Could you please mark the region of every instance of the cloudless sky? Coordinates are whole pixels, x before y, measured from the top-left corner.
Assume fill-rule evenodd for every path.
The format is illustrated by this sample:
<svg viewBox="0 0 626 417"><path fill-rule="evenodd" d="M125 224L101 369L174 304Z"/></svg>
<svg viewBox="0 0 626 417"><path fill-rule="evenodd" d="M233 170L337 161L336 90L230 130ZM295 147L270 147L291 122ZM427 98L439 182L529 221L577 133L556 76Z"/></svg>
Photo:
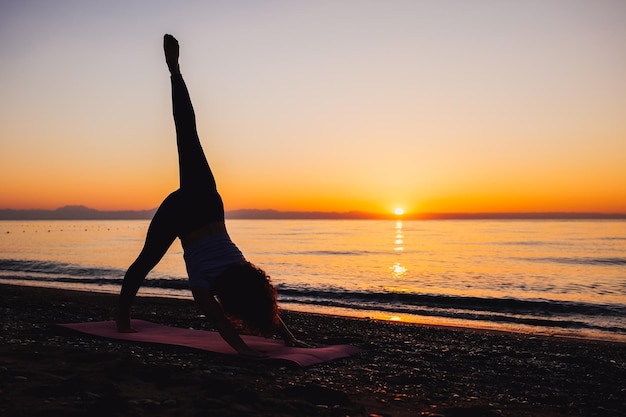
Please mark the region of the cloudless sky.
<svg viewBox="0 0 626 417"><path fill-rule="evenodd" d="M155 208L179 183L168 74L162 51L162 34L171 32L181 43L181 69L191 93L203 146L215 173L227 210L248 208L298 210L391 212L397 206L408 212L571 211L626 212L626 2L619 0L444 1L394 0L277 1L17 0L0 2L0 208L54 208L74 203L105 210Z"/></svg>

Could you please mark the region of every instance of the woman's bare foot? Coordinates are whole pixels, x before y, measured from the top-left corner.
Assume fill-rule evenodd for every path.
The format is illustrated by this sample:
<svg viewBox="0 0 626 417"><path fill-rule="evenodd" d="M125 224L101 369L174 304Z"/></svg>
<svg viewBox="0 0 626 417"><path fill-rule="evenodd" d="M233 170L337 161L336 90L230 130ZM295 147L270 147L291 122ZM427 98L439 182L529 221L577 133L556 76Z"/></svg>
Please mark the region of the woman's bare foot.
<svg viewBox="0 0 626 417"><path fill-rule="evenodd" d="M138 331L132 327L131 322L130 316L130 312L123 312L118 308L114 308L111 312L112 317L116 323L117 328L118 332L123 333L134 333Z"/></svg>
<svg viewBox="0 0 626 417"><path fill-rule="evenodd" d="M164 49L166 62L168 67L171 74L176 74L180 73L178 60L179 58L179 45L177 40L171 34L165 34L164 37Z"/></svg>

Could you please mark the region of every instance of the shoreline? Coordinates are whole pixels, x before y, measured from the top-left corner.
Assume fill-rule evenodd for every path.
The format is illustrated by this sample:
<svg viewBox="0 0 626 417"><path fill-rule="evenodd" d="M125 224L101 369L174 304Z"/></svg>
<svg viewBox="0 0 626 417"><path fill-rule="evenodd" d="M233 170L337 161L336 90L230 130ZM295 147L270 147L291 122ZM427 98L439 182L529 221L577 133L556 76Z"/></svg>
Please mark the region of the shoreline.
<svg viewBox="0 0 626 417"><path fill-rule="evenodd" d="M362 352L357 356L303 369L168 346L142 344L97 338L62 330L55 323L106 320L118 296L113 294L0 284L1 327L0 342L0 415L174 415L178 417L202 415L240 416L416 416L505 416L626 415L626 343L477 329L374 320L292 311L284 311L285 321L298 337L308 341L326 344L348 343L360 347ZM191 300L138 296L133 309L133 317L179 327L212 328L200 317Z"/></svg>
<svg viewBox="0 0 626 417"><path fill-rule="evenodd" d="M306 311L306 304L302 304L303 308L289 308L290 304L286 303L288 307L284 310L350 319L379 321L385 323L395 323L438 328L462 331L468 331L501 333L514 335L518 334L530 337L537 337L558 338L568 340L591 341L613 343L626 345L626 335L615 334L599 331L572 331L565 328L559 329L547 328L543 331L536 327L528 325L504 325L485 322L446 318L437 316L411 316L407 314L394 314L390 313L377 315L375 311L373 315L343 314L339 313ZM353 310L363 314L374 310ZM397 317L400 319L380 317L384 315L390 317Z"/></svg>
<svg viewBox="0 0 626 417"><path fill-rule="evenodd" d="M598 330L586 330L528 325L522 324L507 324L477 320L460 319L437 316L423 316L385 311L380 311L339 307L328 307L288 302L283 302L279 301L279 305L285 311L332 316L340 318L358 319L395 323L400 323L462 330L512 333L525 335L531 337L543 337L598 341L626 344L626 335ZM0 282L0 286L4 285L54 289L108 295L117 295L119 291L119 286L110 286L116 290L106 290L99 286L93 289L81 288L68 288L66 284L41 286L36 283L7 281L9 282ZM142 288L136 298L160 298L193 301L192 295L177 295L169 293L150 292L156 288Z"/></svg>

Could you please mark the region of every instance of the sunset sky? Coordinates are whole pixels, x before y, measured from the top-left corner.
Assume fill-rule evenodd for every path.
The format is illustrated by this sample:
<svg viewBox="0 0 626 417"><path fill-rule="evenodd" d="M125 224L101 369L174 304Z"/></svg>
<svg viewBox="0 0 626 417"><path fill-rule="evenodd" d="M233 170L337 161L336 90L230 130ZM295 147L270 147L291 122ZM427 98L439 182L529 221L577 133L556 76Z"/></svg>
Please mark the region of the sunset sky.
<svg viewBox="0 0 626 417"><path fill-rule="evenodd" d="M300 211L362 211L388 213L401 206L406 213L429 212L575 211L626 212L626 2L621 0L439 1L400 0L270 1L171 1L149 0L70 1L17 0L0 2L0 208L51 208L79 204L103 210L155 208L179 184L168 72L162 54L162 34L171 32L181 43L181 68L194 102L200 136L228 210L252 208Z"/></svg>

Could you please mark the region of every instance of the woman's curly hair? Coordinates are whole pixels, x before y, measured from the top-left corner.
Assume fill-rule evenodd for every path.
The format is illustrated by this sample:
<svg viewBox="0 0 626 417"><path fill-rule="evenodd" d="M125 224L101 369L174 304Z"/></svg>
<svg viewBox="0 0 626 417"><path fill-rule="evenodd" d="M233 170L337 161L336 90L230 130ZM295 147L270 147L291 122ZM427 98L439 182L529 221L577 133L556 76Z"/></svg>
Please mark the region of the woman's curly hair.
<svg viewBox="0 0 626 417"><path fill-rule="evenodd" d="M271 335L279 321L277 302L277 291L270 281L270 277L261 269L249 262L241 262L230 266L220 274L214 288L215 293L221 304L225 314L229 319L250 332L263 335Z"/></svg>

